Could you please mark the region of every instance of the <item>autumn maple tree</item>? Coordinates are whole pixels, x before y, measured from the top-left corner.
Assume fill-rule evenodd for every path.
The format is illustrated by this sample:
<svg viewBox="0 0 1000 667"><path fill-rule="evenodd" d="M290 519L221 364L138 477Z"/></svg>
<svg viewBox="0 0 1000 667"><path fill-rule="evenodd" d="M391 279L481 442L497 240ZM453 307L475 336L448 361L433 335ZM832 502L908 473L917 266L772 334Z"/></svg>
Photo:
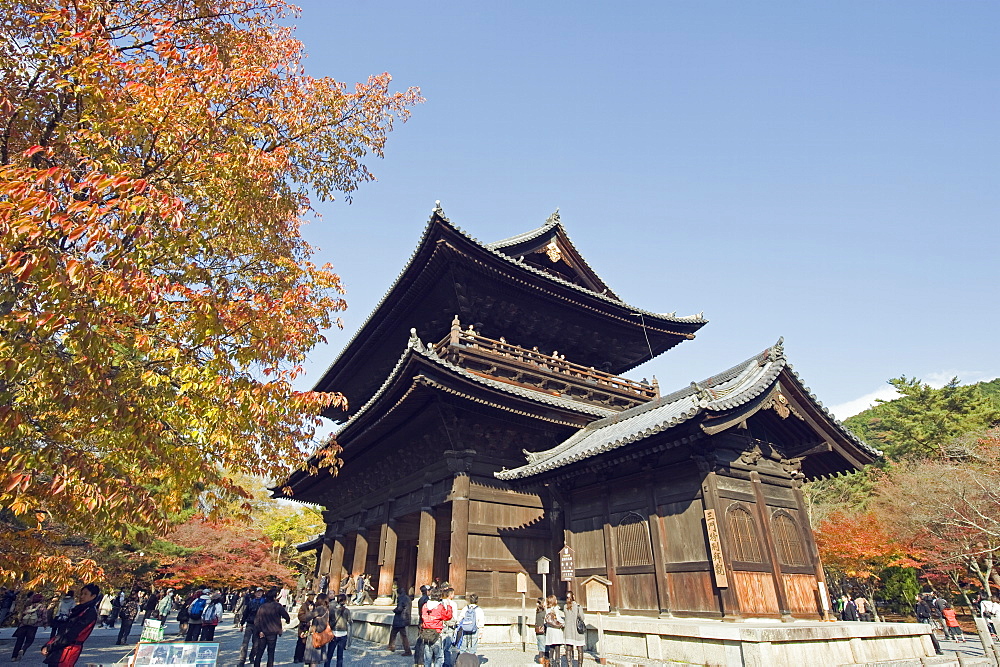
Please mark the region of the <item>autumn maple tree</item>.
<svg viewBox="0 0 1000 667"><path fill-rule="evenodd" d="M351 87L328 78L311 78L302 72L303 46L285 25L296 9L278 0L9 0L0 11L0 536L0 580L33 575L34 582L92 575L88 566L45 551L54 533L98 535L127 542L166 532L169 517L194 495L211 508L214 494L244 495L227 470L278 479L300 460L322 408L343 399L337 395L292 390L300 362L343 307L339 276L310 262L312 251L299 232L310 210L306 192L322 198L350 192L372 177L364 160L382 156L387 134L420 98L416 89L392 93L387 73ZM335 464L336 448L330 445L319 459Z"/></svg>
<svg viewBox="0 0 1000 667"><path fill-rule="evenodd" d="M170 586L187 588L193 585L239 588L251 586L295 586L295 573L287 567L276 562L273 556L272 542L260 531L243 526L228 525L220 522L205 521L203 517L197 516L175 527L166 537L168 542L181 548L176 555L163 554L158 556L161 563L155 573L157 586Z"/></svg>

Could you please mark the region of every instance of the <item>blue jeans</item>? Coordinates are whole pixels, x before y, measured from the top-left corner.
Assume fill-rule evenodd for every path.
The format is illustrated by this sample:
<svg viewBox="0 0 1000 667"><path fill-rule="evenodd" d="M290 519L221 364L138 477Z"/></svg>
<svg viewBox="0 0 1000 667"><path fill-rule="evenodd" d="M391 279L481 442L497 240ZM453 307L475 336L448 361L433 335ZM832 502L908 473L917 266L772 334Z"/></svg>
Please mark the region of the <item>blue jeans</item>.
<svg viewBox="0 0 1000 667"><path fill-rule="evenodd" d="M442 638L432 644L424 644L424 667L443 667L445 656L444 642Z"/></svg>
<svg viewBox="0 0 1000 667"><path fill-rule="evenodd" d="M479 637L478 631L473 633L461 633L459 644L459 653L468 653L473 654L477 653Z"/></svg>
<svg viewBox="0 0 1000 667"><path fill-rule="evenodd" d="M331 662L335 651L336 651L336 667L343 667L344 663L343 655L349 637L346 635L341 637L336 637L328 644L326 656L325 667L330 667Z"/></svg>

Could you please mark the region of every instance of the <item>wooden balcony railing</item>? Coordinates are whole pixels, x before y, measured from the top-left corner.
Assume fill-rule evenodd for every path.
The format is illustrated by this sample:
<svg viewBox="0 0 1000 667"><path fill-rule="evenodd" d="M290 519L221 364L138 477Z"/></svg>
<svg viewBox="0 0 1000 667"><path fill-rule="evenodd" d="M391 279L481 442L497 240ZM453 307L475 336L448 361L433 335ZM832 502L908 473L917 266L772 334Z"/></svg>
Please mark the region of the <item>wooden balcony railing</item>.
<svg viewBox="0 0 1000 667"><path fill-rule="evenodd" d="M502 338L496 340L480 335L470 326L464 331L456 316L448 336L433 346L435 351L442 357L464 368L503 380L549 392L621 409L652 400L660 395L655 377L652 383L634 381L570 362L556 352L545 354L534 348L530 350L510 343Z"/></svg>

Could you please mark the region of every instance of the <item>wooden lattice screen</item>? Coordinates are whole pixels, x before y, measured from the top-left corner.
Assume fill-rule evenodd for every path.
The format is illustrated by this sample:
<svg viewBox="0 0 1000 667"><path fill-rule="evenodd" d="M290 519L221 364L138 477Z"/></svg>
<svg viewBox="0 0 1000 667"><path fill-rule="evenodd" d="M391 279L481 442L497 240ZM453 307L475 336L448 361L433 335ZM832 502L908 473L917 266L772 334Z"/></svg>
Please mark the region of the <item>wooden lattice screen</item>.
<svg viewBox="0 0 1000 667"><path fill-rule="evenodd" d="M763 562L755 525L752 515L747 509L739 506L732 506L729 513L729 529L732 552L731 560L758 563Z"/></svg>
<svg viewBox="0 0 1000 667"><path fill-rule="evenodd" d="M647 521L637 513L632 512L625 515L621 520L616 530L617 538L618 566L624 567L652 565L652 552Z"/></svg>
<svg viewBox="0 0 1000 667"><path fill-rule="evenodd" d="M775 512L772 516L772 526L779 562L784 565L799 566L807 564L800 533L794 520L784 512Z"/></svg>

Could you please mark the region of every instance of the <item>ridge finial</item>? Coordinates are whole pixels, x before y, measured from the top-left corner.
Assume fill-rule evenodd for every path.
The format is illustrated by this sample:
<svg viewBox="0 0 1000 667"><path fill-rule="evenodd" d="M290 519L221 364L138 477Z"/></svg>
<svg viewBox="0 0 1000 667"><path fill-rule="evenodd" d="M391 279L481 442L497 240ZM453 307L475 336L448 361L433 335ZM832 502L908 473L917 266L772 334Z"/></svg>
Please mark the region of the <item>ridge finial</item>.
<svg viewBox="0 0 1000 667"><path fill-rule="evenodd" d="M549 215L546 220L546 224L550 225L554 225L560 223L560 214L558 206L553 213Z"/></svg>

